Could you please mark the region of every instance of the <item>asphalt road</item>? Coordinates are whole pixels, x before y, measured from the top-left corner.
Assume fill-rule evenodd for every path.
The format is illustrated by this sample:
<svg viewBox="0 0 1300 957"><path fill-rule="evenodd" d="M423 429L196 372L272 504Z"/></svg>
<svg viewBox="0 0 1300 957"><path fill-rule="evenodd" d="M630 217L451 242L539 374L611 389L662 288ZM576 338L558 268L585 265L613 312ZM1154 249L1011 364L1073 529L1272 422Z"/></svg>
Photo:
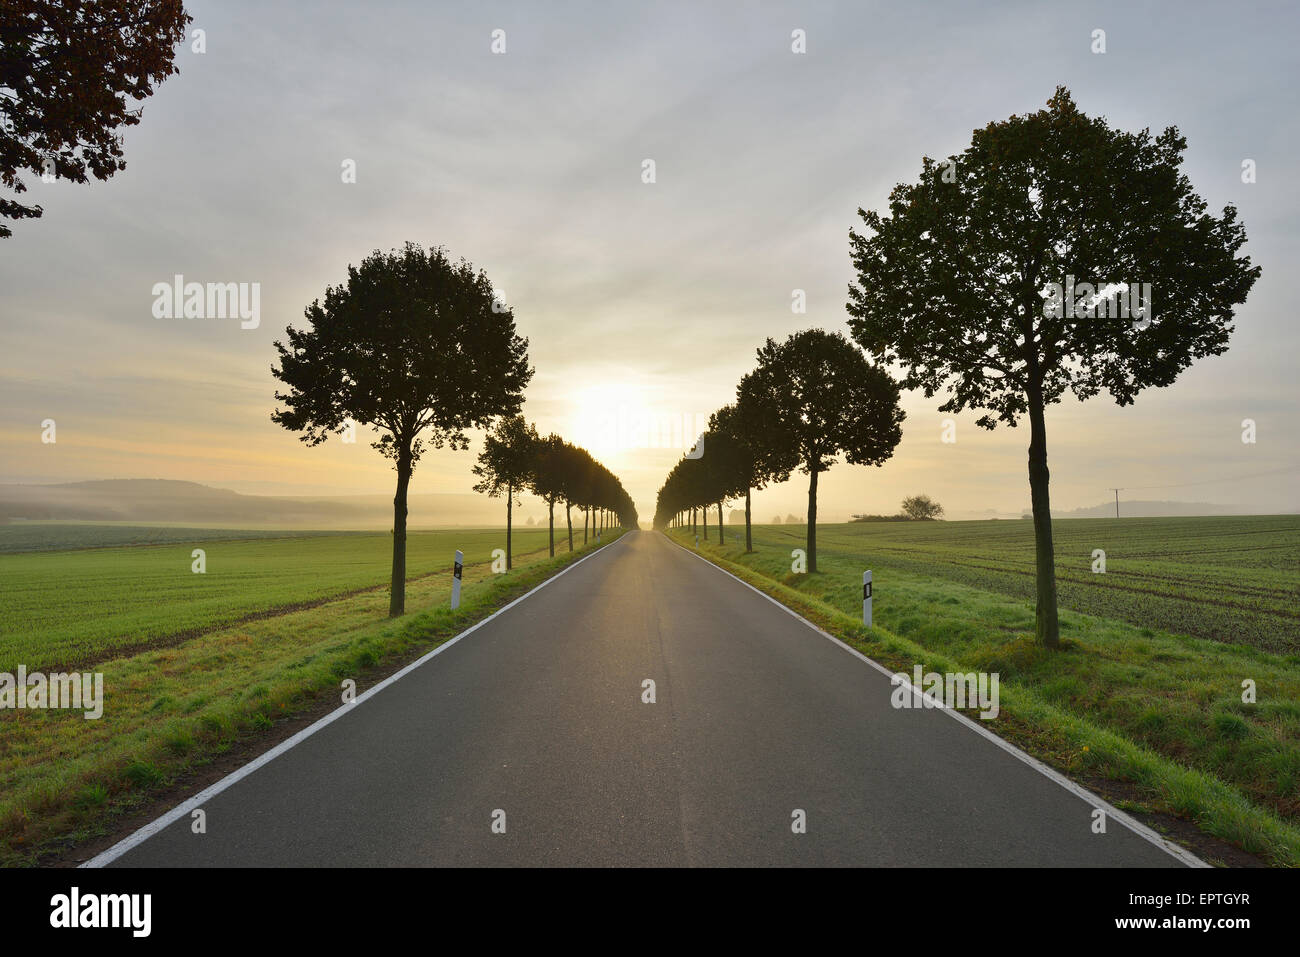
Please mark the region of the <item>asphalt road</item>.
<svg viewBox="0 0 1300 957"><path fill-rule="evenodd" d="M547 865L1182 866L1172 855L1112 819L1103 834L1093 833L1093 805L939 710L892 708L890 679L734 579L654 532L638 532L610 545L205 803L207 833L193 834L188 814L117 857L113 866L296 866ZM655 681L656 703L642 703L644 679ZM806 833L791 829L796 808L806 813ZM492 831L496 811L504 811L505 834Z"/></svg>

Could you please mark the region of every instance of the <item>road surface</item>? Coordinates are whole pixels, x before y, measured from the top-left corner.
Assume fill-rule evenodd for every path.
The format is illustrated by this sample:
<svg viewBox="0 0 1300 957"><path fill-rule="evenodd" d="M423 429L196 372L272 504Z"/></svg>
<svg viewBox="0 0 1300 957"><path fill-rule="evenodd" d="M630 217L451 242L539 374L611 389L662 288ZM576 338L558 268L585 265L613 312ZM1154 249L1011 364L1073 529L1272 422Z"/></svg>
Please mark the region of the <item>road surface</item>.
<svg viewBox="0 0 1300 957"><path fill-rule="evenodd" d="M576 865L1183 866L1172 854L1116 821L1094 834L1093 804L938 709L894 709L889 678L730 576L654 532L638 532L606 547L204 803L206 834L192 834L190 812L110 861L113 866L571 866ZM655 681L655 703L642 703L644 680ZM806 832L794 833L796 810L804 813Z"/></svg>

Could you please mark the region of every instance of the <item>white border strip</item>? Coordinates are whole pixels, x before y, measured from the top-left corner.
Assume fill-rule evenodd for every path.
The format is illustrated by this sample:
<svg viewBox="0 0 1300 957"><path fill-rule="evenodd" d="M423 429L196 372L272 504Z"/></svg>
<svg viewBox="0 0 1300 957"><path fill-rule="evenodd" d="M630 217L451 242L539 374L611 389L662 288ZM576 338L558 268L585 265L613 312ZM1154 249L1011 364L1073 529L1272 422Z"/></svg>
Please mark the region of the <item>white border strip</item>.
<svg viewBox="0 0 1300 957"><path fill-rule="evenodd" d="M198 808L206 802L321 730L367 700L505 612L607 548L624 540L632 530L628 529L613 542L601 545L590 554L567 566L522 595L382 681L368 689L350 703L341 706L223 778L81 865L80 868L102 868Z"/></svg>
<svg viewBox="0 0 1300 957"><path fill-rule="evenodd" d="M948 708L942 700L931 698L936 707L1073 794L1105 812L1107 817L1118 822L1143 839L1163 850L1189 867L1207 868L1211 866L1184 848L1170 841L1148 827L958 711ZM896 674L828 632L771 596L665 534L667 540L719 572L730 577L769 601L818 633L888 677L897 686ZM915 694L923 698L928 697L908 681Z"/></svg>

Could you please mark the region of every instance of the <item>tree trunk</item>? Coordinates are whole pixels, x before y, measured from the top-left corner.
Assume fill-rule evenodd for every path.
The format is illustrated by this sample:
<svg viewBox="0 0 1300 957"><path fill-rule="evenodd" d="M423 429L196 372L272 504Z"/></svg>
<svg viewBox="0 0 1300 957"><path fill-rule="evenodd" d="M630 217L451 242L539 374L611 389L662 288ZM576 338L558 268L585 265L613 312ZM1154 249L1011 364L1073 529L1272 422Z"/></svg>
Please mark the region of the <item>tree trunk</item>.
<svg viewBox="0 0 1300 957"><path fill-rule="evenodd" d="M583 515L584 522L583 533L583 541L584 547L588 542L588 523L591 513L589 508L583 508Z"/></svg>
<svg viewBox="0 0 1300 957"><path fill-rule="evenodd" d="M701 522L703 529L703 537L705 542L709 541L708 528L708 514L707 505L700 508L701 516Z"/></svg>
<svg viewBox="0 0 1300 957"><path fill-rule="evenodd" d="M409 484L413 466L409 455L399 455L397 462L398 480L394 500L393 549L389 617L398 617L404 613L405 584L406 572L407 506Z"/></svg>
<svg viewBox="0 0 1300 957"><path fill-rule="evenodd" d="M507 526L506 549L506 567L508 572L512 567L512 546L511 542L512 532L512 520L513 490L511 486L507 484Z"/></svg>
<svg viewBox="0 0 1300 957"><path fill-rule="evenodd" d="M751 521L751 491L747 486L746 493L745 515L746 537L746 553L750 553L753 551L752 544Z"/></svg>
<svg viewBox="0 0 1300 957"><path fill-rule="evenodd" d="M568 541L569 551L572 552L574 547L573 538L573 529L570 510L571 506L570 502L566 500L565 505L565 510L568 535Z"/></svg>
<svg viewBox="0 0 1300 957"><path fill-rule="evenodd" d="M721 545L725 544L725 536L723 524L723 505L721 501L717 505L718 510L719 524L719 544Z"/></svg>
<svg viewBox="0 0 1300 957"><path fill-rule="evenodd" d="M552 497L548 502L549 528L549 554L552 559L555 555L554 530L554 500Z"/></svg>
<svg viewBox="0 0 1300 957"><path fill-rule="evenodd" d="M809 573L817 572L816 561L816 530L817 496L818 473L815 469L811 471L808 498L807 533L807 547L808 569Z"/></svg>
<svg viewBox="0 0 1300 957"><path fill-rule="evenodd" d="M1044 408L1041 397L1030 394L1028 402L1031 432L1028 461L1036 552L1036 632L1038 640L1048 647L1059 648L1059 627L1056 583L1054 569L1054 548L1049 496L1049 472L1047 463Z"/></svg>

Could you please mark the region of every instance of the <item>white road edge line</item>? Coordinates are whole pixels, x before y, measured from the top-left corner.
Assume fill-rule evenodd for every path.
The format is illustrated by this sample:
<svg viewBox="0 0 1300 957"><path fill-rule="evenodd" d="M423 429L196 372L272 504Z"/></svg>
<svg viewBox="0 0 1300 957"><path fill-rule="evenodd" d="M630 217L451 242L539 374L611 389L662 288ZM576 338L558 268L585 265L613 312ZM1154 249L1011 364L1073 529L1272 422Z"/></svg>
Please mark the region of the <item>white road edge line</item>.
<svg viewBox="0 0 1300 957"><path fill-rule="evenodd" d="M1116 821L1131 831L1190 867L1208 868L1212 866L1184 848L1166 839L1153 830L1004 739L983 727L959 711L948 708L942 700L931 697L936 707L1070 792L1093 806L1104 811L1107 818ZM888 677L896 684L895 674L873 659L865 655L771 596L689 548L664 535L669 542L721 573L733 579L769 601L818 633ZM925 699L926 694L913 686L913 693Z"/></svg>
<svg viewBox="0 0 1300 957"><path fill-rule="evenodd" d="M102 868L201 806L206 802L305 740L475 631L583 563L622 541L634 530L629 529L613 542L601 546L590 554L567 566L522 595L359 695L352 703L343 705L236 770L81 865L80 868Z"/></svg>

